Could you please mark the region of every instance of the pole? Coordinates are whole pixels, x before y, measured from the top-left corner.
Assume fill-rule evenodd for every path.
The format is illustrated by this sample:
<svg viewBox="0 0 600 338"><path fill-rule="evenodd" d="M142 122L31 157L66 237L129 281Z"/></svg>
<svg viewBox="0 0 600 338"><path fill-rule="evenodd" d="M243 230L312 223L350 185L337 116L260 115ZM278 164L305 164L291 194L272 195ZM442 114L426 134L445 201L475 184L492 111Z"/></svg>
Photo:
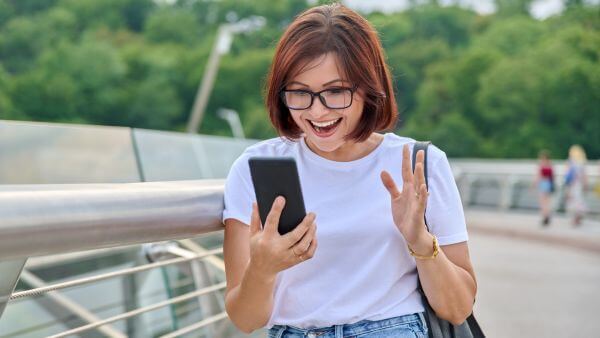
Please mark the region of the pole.
<svg viewBox="0 0 600 338"><path fill-rule="evenodd" d="M219 27L218 35L208 60L205 72L204 73L201 85L198 89L195 100L188 123L187 130L188 133L197 133L201 124L203 117L214 83L218 69L221 55L227 53L231 44L232 34L226 24Z"/></svg>

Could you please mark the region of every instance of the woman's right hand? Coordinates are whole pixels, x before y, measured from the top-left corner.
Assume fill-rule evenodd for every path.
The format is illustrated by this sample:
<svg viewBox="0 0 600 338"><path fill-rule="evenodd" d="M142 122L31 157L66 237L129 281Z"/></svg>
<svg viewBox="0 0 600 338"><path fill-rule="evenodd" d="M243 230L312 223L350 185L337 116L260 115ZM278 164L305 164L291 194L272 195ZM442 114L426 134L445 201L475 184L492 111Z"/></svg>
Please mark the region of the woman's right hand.
<svg viewBox="0 0 600 338"><path fill-rule="evenodd" d="M278 196L275 200L271 209L266 219L266 224L261 229L261 223L256 202L253 205L250 228L250 260L249 267L254 273L258 273L267 278L275 278L278 272L289 268L313 257L317 247L315 213L308 213L299 225L292 231L284 235L280 235L278 231L278 226L281 213L285 204L285 200L282 196Z"/></svg>

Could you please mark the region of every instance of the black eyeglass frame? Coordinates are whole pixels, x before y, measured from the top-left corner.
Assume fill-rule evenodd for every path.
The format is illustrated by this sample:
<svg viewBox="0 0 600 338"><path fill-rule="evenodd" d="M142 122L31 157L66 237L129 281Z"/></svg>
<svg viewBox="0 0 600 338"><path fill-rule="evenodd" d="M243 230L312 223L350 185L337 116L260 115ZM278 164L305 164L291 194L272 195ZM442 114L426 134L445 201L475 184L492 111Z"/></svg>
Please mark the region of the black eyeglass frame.
<svg viewBox="0 0 600 338"><path fill-rule="evenodd" d="M315 97L318 97L320 101L326 108L331 109L345 109L351 106L353 102L353 97L358 87L357 85L350 87L339 87L329 88L322 90L318 92L313 92L309 90L301 89L295 89L291 90L283 89L280 93L280 97L283 103L288 109L295 110L304 110L309 109L313 105ZM325 99L321 94L326 91L337 90L347 90L351 92L350 98L350 102L347 106L343 107L332 107L328 106ZM293 108L287 105L285 96L286 92L299 92L306 93L311 95L311 99L310 103L307 107L303 108Z"/></svg>

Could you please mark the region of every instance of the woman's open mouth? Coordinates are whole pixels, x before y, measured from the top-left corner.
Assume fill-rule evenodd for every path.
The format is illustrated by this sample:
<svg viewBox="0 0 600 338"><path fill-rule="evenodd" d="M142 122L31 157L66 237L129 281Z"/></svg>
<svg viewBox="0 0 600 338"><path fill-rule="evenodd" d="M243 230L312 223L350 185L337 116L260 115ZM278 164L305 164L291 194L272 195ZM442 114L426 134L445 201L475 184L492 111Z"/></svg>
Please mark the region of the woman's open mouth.
<svg viewBox="0 0 600 338"><path fill-rule="evenodd" d="M322 137L327 137L332 135L340 124L342 117L334 120L319 122L308 120L313 130L317 136Z"/></svg>

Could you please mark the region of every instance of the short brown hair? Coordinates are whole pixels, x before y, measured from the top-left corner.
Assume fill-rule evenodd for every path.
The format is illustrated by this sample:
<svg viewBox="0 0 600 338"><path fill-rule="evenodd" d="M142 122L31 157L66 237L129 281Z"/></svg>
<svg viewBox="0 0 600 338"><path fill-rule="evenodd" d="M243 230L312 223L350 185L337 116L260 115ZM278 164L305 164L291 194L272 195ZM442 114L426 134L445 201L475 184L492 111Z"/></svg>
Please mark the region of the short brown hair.
<svg viewBox="0 0 600 338"><path fill-rule="evenodd" d="M336 3L312 8L300 14L286 30L278 43L267 80L265 100L271 121L279 134L291 139L300 138L301 131L292 118L287 107L283 103L280 94L290 79L302 69L299 65L308 63L316 58L329 52L336 53L343 71L350 81L364 92L365 102L359 126L346 137L361 142L366 140L372 132L394 128L397 118L397 110L390 73L384 59L384 53L376 31L367 20L354 11L340 4Z"/></svg>

